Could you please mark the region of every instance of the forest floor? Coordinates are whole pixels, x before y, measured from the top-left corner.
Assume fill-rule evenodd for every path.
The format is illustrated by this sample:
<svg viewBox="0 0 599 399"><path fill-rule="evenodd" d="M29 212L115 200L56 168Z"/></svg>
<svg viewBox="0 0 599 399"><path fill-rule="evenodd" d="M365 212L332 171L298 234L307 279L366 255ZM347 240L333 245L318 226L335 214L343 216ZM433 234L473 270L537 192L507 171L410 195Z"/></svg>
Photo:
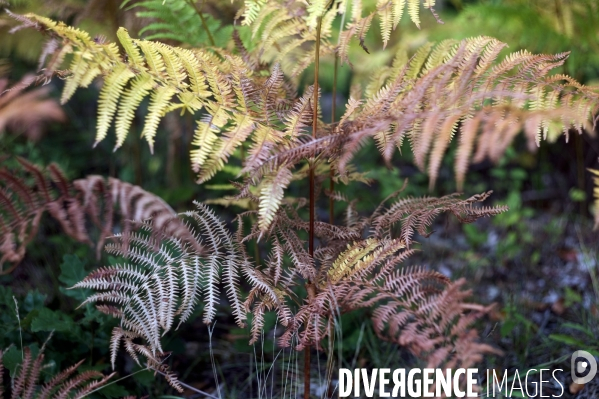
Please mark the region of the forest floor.
<svg viewBox="0 0 599 399"><path fill-rule="evenodd" d="M597 356L599 287L597 283L599 251L596 232L588 217L583 219L574 213L557 215L537 212L535 216L526 217L514 223L489 219L481 220L463 229L453 221L434 227L437 231L429 237L420 239L421 250L412 261L431 266L454 280L464 276L473 292L472 300L477 303L497 305L487 318L481 332L483 341L502 350L505 355L486 360L486 369L507 370L510 377L516 369L521 374L532 368L563 369L555 374L565 388L564 398L599 398L599 382L597 378L586 386L573 385L570 373L570 355L581 348ZM543 395L560 395L561 387L555 383L551 386L545 385ZM530 397L541 397L533 394L534 386L529 390Z"/></svg>

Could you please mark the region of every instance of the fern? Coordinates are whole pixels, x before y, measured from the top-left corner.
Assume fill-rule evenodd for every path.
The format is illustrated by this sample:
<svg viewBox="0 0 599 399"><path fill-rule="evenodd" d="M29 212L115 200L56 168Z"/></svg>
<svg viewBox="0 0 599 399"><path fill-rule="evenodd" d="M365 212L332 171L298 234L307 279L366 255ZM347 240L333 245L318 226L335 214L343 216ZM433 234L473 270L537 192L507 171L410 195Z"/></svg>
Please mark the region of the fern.
<svg viewBox="0 0 599 399"><path fill-rule="evenodd" d="M150 75L146 74L141 74L133 81L130 88L123 95L120 105L119 104L120 109L117 115L115 124L116 130L116 138L117 138L115 147L118 148L122 146L129 132L129 128L132 124L136 109L137 109L143 100L152 89L152 79ZM108 130L108 126L103 129Z"/></svg>
<svg viewBox="0 0 599 399"><path fill-rule="evenodd" d="M166 112L181 108L192 112L205 111L194 138L191 156L193 169L198 172L200 183L208 180L224 166L224 162L247 138L253 142L244 166L252 182L273 193L279 193L288 185L286 180L260 183L262 176L277 172L282 164L289 168L307 158L313 157L335 163L335 171L343 175L350 158L368 136L377 137L379 149L387 161L392 156L394 147L407 136L414 151L416 165L431 175L431 186L435 184L441 159L454 135L459 134L455 173L460 188L471 156L476 163L486 157L497 159L520 126L524 127L532 147L545 135L555 135L554 129L584 128L597 104L597 93L562 75L549 76L549 71L565 62L566 53L551 56L516 53L497 64L498 52L505 45L492 38L480 37L458 42L446 41L436 46L426 45L404 66L397 63L371 93L359 107L352 103L352 122L341 124L333 132L322 124L321 138L311 141L297 135L310 116L307 92L289 111L284 111L293 89L285 84L283 67L275 64L269 77L254 73L255 63L220 49L218 56L203 50L185 50L155 42L131 39L124 29L119 29L118 36L127 53L126 59L116 53L115 44L96 44L84 32L32 15L24 18L32 24L40 24L74 50L85 54L91 69L98 68L107 74L99 104L98 141L104 138L117 107L119 111L117 147L122 144L135 108L146 95L150 95L150 105L142 134L152 149L159 122ZM265 231L270 216L280 201L263 199L260 224ZM77 73L66 80L79 85L81 79ZM355 24L354 35L365 26L357 19ZM355 9L352 16L360 19L361 9ZM483 139L475 141L481 128ZM327 51L326 37L321 47ZM265 5L258 13L268 12ZM455 131L461 125L466 129ZM503 129L493 129L499 124Z"/></svg>
<svg viewBox="0 0 599 399"><path fill-rule="evenodd" d="M95 145L102 141L106 136L112 120L117 109L117 104L120 96L127 82L134 77L134 73L122 65L115 67L113 71L108 75L102 90L100 93L98 114L97 131ZM119 135L122 132L128 133L131 124L123 123L119 127ZM134 114L135 109L121 108L121 113L125 116L128 114ZM136 103L140 103L143 98L134 98L132 101L127 101L129 106L135 106ZM117 136L117 146L124 141L125 137ZM137 91L137 97L145 93Z"/></svg>
<svg viewBox="0 0 599 399"><path fill-rule="evenodd" d="M12 394L11 398L34 399L45 399L52 398L56 399L69 397L75 399L84 398L90 393L100 388L106 384L109 379L113 377L115 373L105 376L100 372L93 370L84 371L76 375L72 374L83 364L83 360L57 374L44 384L40 385L40 374L44 366L44 346L40 349L37 356L33 360L30 347L25 347L23 350L24 355L22 363L19 366L19 370L10 383ZM4 351L0 350L0 397L5 390L2 382L3 366L2 360Z"/></svg>
<svg viewBox="0 0 599 399"><path fill-rule="evenodd" d="M48 88L40 88L29 91L24 91L36 78L32 75L26 75L17 83L9 88L9 80L5 78L0 78L0 136L6 131L17 133L21 133L34 142L39 140L43 135L45 125L52 122L65 122L66 116L56 101L47 97L49 90Z"/></svg>
<svg viewBox="0 0 599 399"><path fill-rule="evenodd" d="M568 54L545 55L519 51L499 59L505 44L485 36L422 46L411 58L399 51L392 64L374 72L364 90L356 85L339 123L323 123L319 104L318 59L328 53L349 64L349 48L354 37L366 52L365 38L373 22L378 20L384 47L405 14L419 26L421 5L436 17L433 0L379 0L370 12L358 1L321 1L246 0L238 15L247 28L233 35L234 49L198 43L195 49L131 37L123 27L116 31L123 53L116 44L92 40L87 33L37 15L13 16L25 27L38 29L50 38L39 63L46 69L39 77L46 81L56 74L67 79L61 100L67 101L79 87L87 87L97 76L104 79L99 100L97 142L106 138L114 119L117 149L125 142L140 104L150 98L142 132L152 151L163 116L175 110L194 114L196 122L190 159L199 184L207 181L224 168L236 151L243 154L240 166L228 167L244 179L231 184L240 192L213 202L242 205L247 211L237 216L238 232L233 235L209 207L198 203L196 210L177 216L161 199L125 182L93 176L71 183L51 164L48 178L43 170L21 161L24 172L0 171L4 185L0 193L1 261L15 266L23 258L27 244L33 239L44 211L58 221L66 234L81 242L102 244L111 233L115 204L124 218L122 232L113 236L105 250L125 260L123 264L99 268L75 286L96 290L84 303L96 303L98 309L121 320L110 341L112 366L121 345L139 365L144 357L150 367L165 373L175 388L182 389L175 376L164 366L163 335L190 319L201 303L204 323L215 320L223 286L237 324L243 326L248 312L252 314L250 344L260 340L267 312L273 311L284 331L278 343L298 349L318 347L333 331L339 313L369 308L375 332L382 338L406 347L433 367L468 367L496 350L480 341L471 324L490 309L470 302L463 281L452 282L439 273L420 267L403 267L414 251L416 233L426 237L436 216L449 212L465 223L507 211L505 207L480 207L490 192L462 199L457 194L434 199L391 196L368 216L359 215L352 201L347 205L345 226L315 220L315 199L325 179L335 182L368 181L350 162L367 140L373 139L384 160L390 164L395 151L407 138L417 167L429 173L431 188L438 180L441 162L453 141L458 142L454 165L458 188L462 188L469 164L488 158L496 162L521 129L532 149L547 137L591 127L593 115L599 111L599 94L566 75L550 73L564 64ZM212 20L190 1L158 4L160 0L147 0L137 3L147 15L158 20L143 32L162 39L166 29L186 44L192 31L178 25L188 17L210 37ZM285 191L293 180L310 179L309 222L299 216L308 199L285 197ZM245 251L249 242L265 245L268 257L255 265ZM316 61L313 86L300 87L300 75ZM88 232L88 221L98 226L100 238L95 240ZM346 200L333 186L325 193L333 200ZM295 288L302 284L308 296L298 301ZM251 290L243 297L238 282L242 277ZM338 37L332 25L337 16L343 14ZM242 35L258 42L255 46L244 46ZM68 55L71 62L66 72L59 69Z"/></svg>
<svg viewBox="0 0 599 399"><path fill-rule="evenodd" d="M96 241L97 255L99 256L107 236L112 234L115 213L115 209L119 209L121 218L121 229L126 236L132 231L136 229L141 221L153 217L155 223L173 236L194 246L195 250L201 251L202 247L193 238L184 223L174 218L174 211L160 198L136 186L113 178L105 179L100 176L92 175L72 182L68 181L58 166L52 164L47 167L48 173L25 160L19 158L21 170L0 169L0 256L0 274L9 273L16 268L25 255L27 245L35 238L40 225L42 216L46 212L58 222L65 234L80 242L91 244ZM88 227L88 221L100 232L97 238ZM127 251L128 244L125 239L122 250ZM26 182L33 179L34 184Z"/></svg>
<svg viewBox="0 0 599 399"><path fill-rule="evenodd" d="M442 158L455 135L459 135L457 153L454 165L458 188L462 188L467 168L471 161L479 162L486 158L497 161L522 127L533 150L547 134L556 135L555 129L565 133L571 128L580 131L591 128L593 115L599 110L599 94L593 89L581 85L566 75L548 75L549 71L563 64L567 54L549 55L533 55L524 51L510 55L500 63L494 62L504 44L494 39L481 37L459 42L445 42L440 44L441 52L434 46L425 46L404 66L396 65L381 88L369 95L361 105L353 99L347 108L351 115L351 122L344 116L333 132L315 139L294 140L291 145L254 166L251 170L255 179L285 163L290 167L306 158L314 157L332 162L341 175L354 154L369 136L375 138L379 149L386 161L390 161L396 146L407 136L414 153L415 163L420 169L429 173L431 187L435 184ZM440 58L439 53L447 50L451 56Z"/></svg>
<svg viewBox="0 0 599 399"><path fill-rule="evenodd" d="M464 222L506 211L506 207L478 208L473 205L488 198L488 193L463 200L456 197L400 199L386 209L383 203L369 218L362 218L345 227L319 222L315 224L315 233L323 243L315 252L315 259L311 260L298 240L290 231L308 229L308 223L300 220L292 207L285 205L278 210L269 229L269 239L274 243L272 253L261 270L262 281L249 292L245 307L258 315L258 327L252 329L252 343L259 338L263 313L275 309L281 322L289 326L278 342L284 346L291 345L291 337L298 335L299 341L296 349L319 344L329 333L338 311L344 312L364 307L373 307L373 323L380 336L406 346L429 362L429 367L439 367L445 362L467 366L482 359L482 354L495 351L490 346L474 342L476 333L467 326L488 309L462 303L469 293L461 290L464 281L453 283L438 273L418 268L402 268L401 264L414 252L408 248L412 243L412 230L417 229L422 235L440 212L451 212ZM308 297L291 318L281 299L291 302L294 295L292 290L295 272L313 282L308 291ZM445 335L446 327L457 322L459 326L450 336ZM401 224L400 237L394 237L392 227L396 222ZM261 233L259 227L254 226L246 241ZM283 261L287 252L293 263L289 265ZM440 317L444 320L438 325L429 322ZM477 309L467 315L463 313L463 309ZM314 260L321 264L317 272L313 265ZM425 302L427 310L422 313L410 309L423 309ZM365 238L361 238L364 230L372 232Z"/></svg>
<svg viewBox="0 0 599 399"><path fill-rule="evenodd" d="M488 309L463 302L469 293L461 289L463 282L452 283L441 274L420 268L402 268L400 264L412 254L413 230L427 235L426 228L440 212L452 212L464 223L503 212L505 207L483 208L475 205L488 198L488 193L463 200L456 197L400 199L387 208L383 203L370 217L358 219L348 226L336 226L321 222L315 224L315 233L322 243L313 259L307 252L297 232L308 229L308 223L301 220L293 208L286 202L275 211L266 236L272 243L271 254L262 267L251 265L245 252L244 243L263 234L260 226L253 225L245 237L243 219L258 211L251 211L239 217L238 235L232 235L207 206L197 203L197 210L184 213L178 218L191 219L192 240L209 248L208 252L198 252L192 245L173 236L151 220L142 224L142 232L116 236L114 242L107 245L106 250L125 259L125 264L101 268L74 286L98 290L84 302L97 302L98 309L121 319L121 326L114 330L111 342L111 357L113 363L121 343L138 363L141 354L153 365L159 365L164 355L160 339L177 321L184 323L201 300L204 304L204 323L210 323L214 318L219 297L218 284L222 275L237 323L243 325L246 312L252 311L251 344L260 338L266 311L275 311L280 323L287 329L278 342L285 346L290 346L292 336L299 335L298 350L307 345L318 345L327 334L337 312L372 306L374 327L381 336L405 346L428 361L431 367L438 367L445 362L466 367L480 360L483 354L493 352L493 348L476 342L476 334L469 325ZM300 278L313 281L307 301L294 310L294 288ZM252 287L245 301L240 296L238 285L239 272ZM239 196L255 203L260 199L243 189ZM394 238L392 226L401 223L401 234ZM450 335L444 334L449 325L455 325ZM362 239L364 229L370 232L368 238ZM123 251L123 239L130 245ZM430 322L439 319L440 324Z"/></svg>
<svg viewBox="0 0 599 399"><path fill-rule="evenodd" d="M239 246L222 222L205 205L197 203L197 210L186 212L185 219L191 220L193 224L186 223L194 232L186 242L178 238L154 220L143 222L140 232L115 235L115 243L109 243L106 247L107 252L125 258L126 264L101 268L91 274L73 288L93 288L99 292L87 298L84 303L98 303L98 310L121 319L121 327L114 329L111 341L111 361L114 366L118 348L122 342L126 350L139 363L138 355L143 355L152 367L160 366L165 355L160 340L163 335L172 329L177 317L180 324L188 320L203 294L204 323L212 323L220 297L218 287L222 268L224 276L224 283L237 323L242 327L246 318L238 287L239 271L250 273L249 264ZM144 343L139 345L133 341L140 337ZM208 247L209 252L197 249ZM180 388L175 379L174 386Z"/></svg>
<svg viewBox="0 0 599 399"><path fill-rule="evenodd" d="M138 9L136 16L142 18L147 18L155 20L140 30L138 34L149 40L172 40L198 47L204 46L211 40L207 33L208 30L214 38L214 46L225 47L231 38L233 27L229 25L223 26L222 22L208 14L203 14L203 21L191 1L185 0L173 0L166 2L159 0L149 0L133 2L132 0L127 0L122 3L121 7L128 9Z"/></svg>

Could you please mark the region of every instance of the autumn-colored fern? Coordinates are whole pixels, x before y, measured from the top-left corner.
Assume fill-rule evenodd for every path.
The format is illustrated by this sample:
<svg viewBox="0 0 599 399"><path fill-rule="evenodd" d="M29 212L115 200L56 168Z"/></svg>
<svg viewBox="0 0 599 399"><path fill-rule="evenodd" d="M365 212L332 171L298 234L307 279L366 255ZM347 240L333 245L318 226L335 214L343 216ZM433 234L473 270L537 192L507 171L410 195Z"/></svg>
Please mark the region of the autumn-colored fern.
<svg viewBox="0 0 599 399"><path fill-rule="evenodd" d="M10 131L16 134L22 134L32 141L37 141L42 137L44 125L53 122L65 122L66 116L56 101L47 97L49 91L48 87L33 90L25 92L23 90L29 86L36 78L34 75L30 74L21 79L18 83L8 89L8 79L4 78L0 78L0 136L6 131Z"/></svg>
<svg viewBox="0 0 599 399"><path fill-rule="evenodd" d="M100 372L93 370L84 371L76 375L72 374L82 365L83 360L57 374L43 384L40 380L40 374L44 366L44 347L39 351L37 356L33 359L30 347L24 347L23 352L24 356L16 374L10 381L11 394L11 398L32 399L47 399L51 398L56 399L68 398L77 399L86 397L90 393L98 389L105 385L108 380L113 377L115 373L105 376ZM2 358L4 353L0 349L0 397L3 396L4 386L2 382L3 368Z"/></svg>
<svg viewBox="0 0 599 399"><path fill-rule="evenodd" d="M337 226L322 222L315 223L315 232L321 243L312 258L297 231L308 230L308 223L301 220L294 208L286 204L276 212L266 234L273 247L264 265L256 268L246 253L244 243L262 235L261 227L256 225L245 235L243 220L257 210L238 216L239 228L236 235L230 234L225 226L206 205L198 203L196 211L187 212L178 217L191 220L190 228L196 240L209 248L208 254L200 254L187 243L173 237L150 221L144 223L140 232L116 236L116 242L106 245L107 252L125 257L126 264L101 268L73 287L98 290L85 302L97 302L99 310L121 319L121 325L113 331L111 354L113 363L121 343L137 362L141 354L153 365L159 365L164 355L160 340L161 336L172 329L178 317L179 324L187 320L200 300L204 303L204 323L213 322L219 297L218 283L222 277L236 322L242 326L248 313L252 313L251 344L260 339L266 311L276 311L279 323L287 329L279 341L282 346L290 346L292 336L299 336L297 350L307 346L318 346L328 332L337 314L361 308L372 308L375 330L383 337L407 347L434 367L442 365L468 367L494 348L476 342L476 332L469 326L488 309L466 302L469 292L462 289L463 281L454 283L439 273L420 267L403 268L402 264L413 252L413 231L428 235L426 229L440 212L450 212L466 223L506 211L505 207L477 207L477 203L489 198L488 193L464 199L452 196L437 198L406 198L397 200L389 207L383 204L370 217L353 220L349 226ZM296 307L294 287L302 281L312 281L306 301ZM246 299L241 298L238 285L239 272L251 287ZM247 191L239 195L255 202L259 199ZM122 239L130 243L127 252L122 251ZM392 227L397 224L402 228L397 238ZM370 233L362 239L364 230ZM142 338L142 344L133 341Z"/></svg>
<svg viewBox="0 0 599 399"><path fill-rule="evenodd" d="M98 258L107 237L114 234L113 229L118 227L125 236L135 229L140 222L152 217L155 224L163 228L173 236L197 246L195 250L202 251L198 243L192 239L191 234L183 223L175 218L175 212L160 198L144 190L140 187L112 178L105 179L101 176L93 175L70 182L64 175L59 167L54 164L49 165L46 172L22 158L18 158L21 170L0 169L0 258L1 274L6 274L13 270L25 256L27 246L36 236L43 214L47 213L58 222L64 233L79 242L96 245ZM121 218L120 226L114 224L117 208ZM93 235L90 226L95 226L97 233ZM4 269L4 264L10 264L8 268ZM127 243L123 245L126 252Z"/></svg>
<svg viewBox="0 0 599 399"><path fill-rule="evenodd" d="M264 75L259 49L249 51L237 40L239 55L220 49L184 49L157 42L133 39L123 27L116 33L126 54L120 55L115 43L97 43L84 32L33 14L17 17L24 25L36 27L63 44L54 60L72 52L74 56L62 99L66 101L78 86L88 86L96 76L105 76L99 102L97 141L104 139L116 114L116 147L121 146L129 132L135 111L146 96L151 98L142 134L152 148L159 123L165 113L178 109L194 113L203 112L197 123L191 154L192 167L198 174L200 184L212 178L245 141L251 142L243 171L262 192L259 217L262 230L266 230L288 184L292 167L308 158L330 163L337 175L345 176L347 164L366 139L373 138L385 160L390 160L396 148L407 138L414 153L416 166L429 173L431 187L436 183L442 159L454 138L458 147L454 168L458 187L462 188L468 164L488 158L496 161L520 130L525 130L531 149L547 136L590 127L591 116L597 111L599 94L564 75L549 75L552 70L563 64L568 54L536 55L521 50L499 61L498 54L506 45L492 38L478 37L459 42L450 40L424 46L406 63L401 62L403 55L399 54L392 67L387 67L383 79L368 87L362 100L349 99L345 114L337 124L325 124L319 119L314 139L307 136L307 123L317 110L308 88L296 99L293 81L286 81L285 51L279 52L280 62L272 64L270 76ZM255 27L274 32L285 30L276 24L290 24L290 34L314 35L312 17L322 11L320 52L327 53L327 25L343 2L309 4L303 17L285 17L286 13L300 12L304 6L279 7L275 2L246 3L245 19ZM401 16L402 2L380 2L377 9L396 19ZM366 21L361 19L361 2L353 2L356 27L349 37L366 29ZM419 1L406 2L414 22ZM342 32L339 58L344 59L343 47L349 44ZM60 66L53 60L44 70L46 75ZM265 46L273 45L266 35L261 42ZM425 2L425 6L432 9L432 2ZM385 20L384 26L396 25Z"/></svg>
<svg viewBox="0 0 599 399"><path fill-rule="evenodd" d="M415 234L426 237L436 216L450 212L463 224L507 211L505 207L480 207L490 192L463 199L459 196L412 198L394 194L367 216L357 212L352 201L347 204L345 226L319 221L315 202L326 179L336 182L369 181L350 161L368 140L372 140L388 165L407 139L417 167L429 174L431 188L440 177L441 162L455 141L454 173L459 190L463 188L468 165L488 158L496 162L522 130L532 150L545 138L593 128L599 111L599 92L553 70L563 65L569 54L543 55L520 51L498 58L506 44L487 36L425 44L409 57L400 48L391 65L372 72L372 80L364 87L353 88L341 119L324 122L320 102L319 57L334 54L335 64L352 62L349 49L354 38L367 54L366 36L373 22L378 20L384 48L391 42L391 35L405 14L419 27L421 5L437 18L432 0L378 0L371 11L358 0L247 0L237 14L253 42L236 30L227 49L215 46L208 28L209 45L177 46L132 37L124 27L117 30L118 44L92 39L86 32L34 14L12 15L23 27L37 29L49 38L41 62L40 80L46 82L56 75L66 79L61 101L66 103L79 87L87 87L97 78L103 78L98 104L96 143L105 139L114 124L116 149L124 145L142 101L149 100L141 134L153 150L160 122L168 112L177 110L196 116L190 161L198 183L206 183L239 153L238 193L212 202L241 205L247 210L236 217L238 228L234 235L206 204L196 203L196 210L177 215L159 198L125 182L93 176L70 183L55 166L49 166L50 180L38 167L20 161L34 186L9 171L0 170L5 182L0 195L1 261L16 264L23 258L26 244L32 239L45 211L59 222L66 234L82 242L102 244L111 235L105 250L126 262L97 269L74 287L96 290L84 301L121 320L110 341L113 367L121 344L134 360L165 373L173 386L181 390L177 377L166 368L161 336L191 318L200 302L203 306L203 321L210 324L215 318L223 284L236 322L241 327L251 313L250 344L261 338L267 312L273 311L284 330L278 344L308 351L333 333L335 320L342 313L366 308L377 334L412 351L431 367L469 367L496 350L480 341L472 324L490 308L466 302L470 294L462 280L454 282L427 267L403 265L416 249ZM309 180L309 199L285 196L293 180ZM118 203L124 220L120 231L113 231L113 206ZM248 254L246 244L256 244L256 261L262 247L269 255L258 263ZM301 88L301 74L314 63L314 81ZM333 200L347 201L332 185L325 193ZM88 222L97 224L100 231L95 241L88 233ZM196 2L179 2L190 16ZM298 285L306 288L306 298L297 298ZM160 7L157 1L146 0L141 7ZM244 297L238 279L247 283L248 294ZM307 202L310 220L301 219ZM337 36L332 23L341 20ZM203 21L201 9L195 8L196 16ZM305 384L309 388L309 361ZM64 59L71 59L65 71Z"/></svg>

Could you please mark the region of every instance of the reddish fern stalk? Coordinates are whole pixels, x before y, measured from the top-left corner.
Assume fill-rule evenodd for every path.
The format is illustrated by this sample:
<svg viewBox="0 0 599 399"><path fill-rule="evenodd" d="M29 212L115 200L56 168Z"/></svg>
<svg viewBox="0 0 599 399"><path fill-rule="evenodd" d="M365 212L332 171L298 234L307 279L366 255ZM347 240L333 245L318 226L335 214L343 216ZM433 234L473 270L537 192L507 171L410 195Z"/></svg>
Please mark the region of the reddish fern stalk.
<svg viewBox="0 0 599 399"><path fill-rule="evenodd" d="M315 140L317 131L318 119L318 105L319 83L318 79L319 75L320 38L322 23L322 18L319 16L316 34L315 53L314 81L313 100L312 131L312 136ZM314 258L314 235L315 213L315 180L314 165L311 159L310 161L309 185L309 257ZM304 399L309 399L310 393L310 346L306 346L304 360ZM308 281L306 285L306 289L308 294L312 288L312 282Z"/></svg>

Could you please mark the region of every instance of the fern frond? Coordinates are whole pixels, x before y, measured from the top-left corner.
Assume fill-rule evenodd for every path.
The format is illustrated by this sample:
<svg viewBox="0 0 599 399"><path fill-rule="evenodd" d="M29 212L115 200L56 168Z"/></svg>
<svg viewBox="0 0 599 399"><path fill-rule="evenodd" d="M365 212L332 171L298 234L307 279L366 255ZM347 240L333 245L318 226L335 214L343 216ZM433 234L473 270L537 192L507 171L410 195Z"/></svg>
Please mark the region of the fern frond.
<svg viewBox="0 0 599 399"><path fill-rule="evenodd" d="M121 27L118 29L116 34L128 57L128 61L131 63L134 68L141 70L145 70L144 60L137 48L137 46L129 35L127 29Z"/></svg>
<svg viewBox="0 0 599 399"><path fill-rule="evenodd" d="M397 26L394 16L397 16L397 10L396 3L388 0L377 0L377 13L380 19L381 36L383 40L383 48L386 48L391 34L391 30ZM401 9L399 16L401 15ZM395 15L394 15L393 11L395 11Z"/></svg>
<svg viewBox="0 0 599 399"><path fill-rule="evenodd" d="M283 165L276 171L266 177L262 184L260 195L259 227L263 232L267 229L273 220L276 212L280 205L284 194L284 190L290 183L292 175L291 171Z"/></svg>
<svg viewBox="0 0 599 399"><path fill-rule="evenodd" d="M83 364L83 360L57 374L42 386L39 380L41 370L46 366L43 364L44 358L44 347L41 348L35 359L32 359L31 348L25 347L23 350L24 356L17 373L10 382L10 386L13 398L31 399L35 398L40 399L48 399L52 393L55 398L64 398L69 397L78 398L82 398L93 390L104 386L116 373L105 376L98 371L90 370L82 372L75 376L70 376ZM0 349L0 371L3 371L3 353ZM1 377L0 380L0 396L4 391L4 385Z"/></svg>
<svg viewBox="0 0 599 399"><path fill-rule="evenodd" d="M62 44L61 49L74 54L72 69L63 98L69 98L77 87L88 85L95 76L101 75L105 77L99 100L96 144L106 137L120 100L120 111L117 120L117 137L116 148L120 147L126 138L133 115L144 97L150 95L150 103L143 127L142 135L148 142L152 151L159 123L166 113L179 108L195 113L202 109L206 110L211 124L222 129L230 119L241 120L242 116L249 116L250 110L243 102L246 98L236 97L231 86L233 81L231 71L251 70L251 66L245 65L242 59L223 50L217 55L199 49L189 50L169 46L165 44L131 38L126 29L119 29L117 35L126 53L123 58L113 43L95 43L86 33L32 14L19 17L30 22L34 26L43 25L51 37ZM196 169L206 158L201 149L192 153L193 164ZM227 153L229 144L223 143L222 147ZM55 70L44 72L51 76ZM268 101L272 104L274 92ZM241 131L247 131L245 123ZM279 76L276 83L282 83ZM262 81L258 76L255 81ZM225 143L228 137L224 136Z"/></svg>
<svg viewBox="0 0 599 399"><path fill-rule="evenodd" d="M125 258L126 264L99 268L74 286L99 291L88 297L83 303L97 303L101 309L106 308L105 303L112 303L110 314L121 319L121 327L114 329L111 341L111 357L113 366L119 346L123 343L126 350L139 363L138 355L142 355L150 362L159 364L163 354L160 338L172 329L177 319L179 325L189 319L194 309L203 297L204 307L204 322L211 323L216 313L216 307L220 300L219 288L221 269L223 269L224 283L236 321L240 326L244 326L245 314L238 286L238 271L249 266L238 244L220 219L205 205L196 202L197 209L184 214L191 224L184 223L181 218L176 218L179 224L184 224L191 233L183 239L179 238L158 217L142 222L141 231L117 235L114 242L105 246L108 253ZM133 343L137 338L142 339L143 344ZM210 251L203 251L204 246Z"/></svg>
<svg viewBox="0 0 599 399"><path fill-rule="evenodd" d="M130 88L123 94L116 119L115 128L116 126L116 139L115 149L121 147L128 133L136 111L140 104L150 91L152 88L152 79L150 75L143 73L136 77L133 81Z"/></svg>
<svg viewBox="0 0 599 399"><path fill-rule="evenodd" d="M313 86L310 86L300 98L296 102L286 119L285 126L286 127L285 134L292 138L296 137L299 133L303 133L303 128L309 126L312 119L313 109L311 101L313 97Z"/></svg>
<svg viewBox="0 0 599 399"><path fill-rule="evenodd" d="M196 172L200 170L203 165L210 154L213 146L218 137L216 134L220 130L209 121L208 122L200 121L194 133L194 138L191 144L200 148L192 150L191 155L191 159L192 167Z"/></svg>
<svg viewBox="0 0 599 399"><path fill-rule="evenodd" d="M384 71L373 76L387 77L380 89L369 95L362 105L353 100L346 107L352 114L352 122L347 124L345 116L337 126L334 133L310 144L310 156L333 156L337 171L343 176L345 166L367 138L374 138L381 153L386 161L390 161L395 148L407 137L415 157L416 166L429 173L431 186L435 184L442 159L455 135L458 135L458 149L455 161L455 173L459 189L462 185L466 169L472 161L479 162L486 158L497 160L517 133L523 128L531 149L561 126L565 132L570 128L581 130L581 126L590 126L592 117L599 109L599 95L591 89L572 83L567 77L549 76L549 71L562 64L567 54L547 55L535 55L525 52L516 52L497 64L496 59L504 45L493 38L479 37L458 42L446 41L436 46L430 44L423 47L411 58L405 67L395 64L390 72ZM335 145L342 149L339 154L318 144ZM292 146L306 148L306 143L294 142ZM290 165L297 159L289 158ZM294 150L286 150L290 156ZM282 155L278 161L286 160Z"/></svg>
<svg viewBox="0 0 599 399"><path fill-rule="evenodd" d="M468 223L477 218L495 215L507 211L507 207L503 206L498 206L490 208L476 208L472 206L474 203L483 201L491 194L489 192L463 200L454 195L445 196L440 198L408 198L402 199L393 204L390 208L375 219L373 225L377 236L382 237L386 237L391 226L400 221L402 222L401 231L401 238L409 248L415 230L423 236L428 236L426 229L437 215L442 212L452 212L460 221Z"/></svg>
<svg viewBox="0 0 599 399"><path fill-rule="evenodd" d="M132 40L133 44L138 47L143 51L144 55L143 60L147 64L149 71L153 74L157 76L164 76L165 69L166 69L164 60L159 52L157 43L152 42L144 40Z"/></svg>
<svg viewBox="0 0 599 399"><path fill-rule="evenodd" d="M47 172L19 158L23 170L14 170L0 169L0 236L3 243L0 247L0 265L7 263L11 265L8 269L2 269L2 274L8 273L16 267L25 255L27 245L34 239L43 214L47 213L58 222L65 234L80 242L93 244L87 221L99 231L97 242L98 257L106 237L113 234L115 209L119 210L121 221L121 230L126 234L138 227L139 221L153 217L157 225L200 251L201 247L191 236L190 232L182 222L173 219L175 213L162 199L136 186L114 179L106 179L94 175L71 182L66 179L60 169L55 165L50 165ZM33 176L35 184L27 183Z"/></svg>
<svg viewBox="0 0 599 399"><path fill-rule="evenodd" d="M370 261L374 257L378 256L377 250L380 245L377 239L368 239L362 243L354 243L354 245L348 244L348 248L345 252L341 253L328 270L329 278L332 283L336 283L343 278L364 268L366 263Z"/></svg>
<svg viewBox="0 0 599 399"><path fill-rule="evenodd" d="M392 13L393 29L395 29L401 20L401 18L402 18L406 0L393 0L392 3Z"/></svg>
<svg viewBox="0 0 599 399"><path fill-rule="evenodd" d="M318 19L322 17L325 11L328 1L329 0L309 0L308 2L307 11L306 24L309 29L316 29Z"/></svg>
<svg viewBox="0 0 599 399"><path fill-rule="evenodd" d="M159 122L166 112L166 111L169 106L171 98L173 97L176 91L173 87L166 86L154 90L152 94L147 116L146 117L143 130L141 135L149 142L150 150L153 154L154 140L158 127Z"/></svg>
<svg viewBox="0 0 599 399"><path fill-rule="evenodd" d="M204 79L200 72L201 72L200 63L198 59L191 50L176 48L172 48L179 58L184 68L190 83L190 89L193 94L202 98L208 97L210 93Z"/></svg>
<svg viewBox="0 0 599 399"><path fill-rule="evenodd" d="M61 98L61 104L65 104L72 96L76 90L81 84L88 70L89 66L88 60L90 55L84 52L78 51L74 53L72 62L69 69L70 69L72 74L69 77L65 85ZM86 78L86 82L90 81Z"/></svg>
<svg viewBox="0 0 599 399"><path fill-rule="evenodd" d="M130 79L134 77L133 72L128 69L125 65L120 65L115 67L113 71L108 75L100 93L98 104L98 113L97 132L94 146L105 138L116 110L118 101L125 86Z"/></svg>
<svg viewBox="0 0 599 399"><path fill-rule="evenodd" d="M200 171L198 178L198 182L204 182L213 177L216 172L221 170L224 166L229 157L234 151L238 147L242 144L253 131L255 124L253 120L249 116L243 115L237 115L234 119L231 127L224 132L217 148L213 150L209 159L204 163L200 163L203 165Z"/></svg>

